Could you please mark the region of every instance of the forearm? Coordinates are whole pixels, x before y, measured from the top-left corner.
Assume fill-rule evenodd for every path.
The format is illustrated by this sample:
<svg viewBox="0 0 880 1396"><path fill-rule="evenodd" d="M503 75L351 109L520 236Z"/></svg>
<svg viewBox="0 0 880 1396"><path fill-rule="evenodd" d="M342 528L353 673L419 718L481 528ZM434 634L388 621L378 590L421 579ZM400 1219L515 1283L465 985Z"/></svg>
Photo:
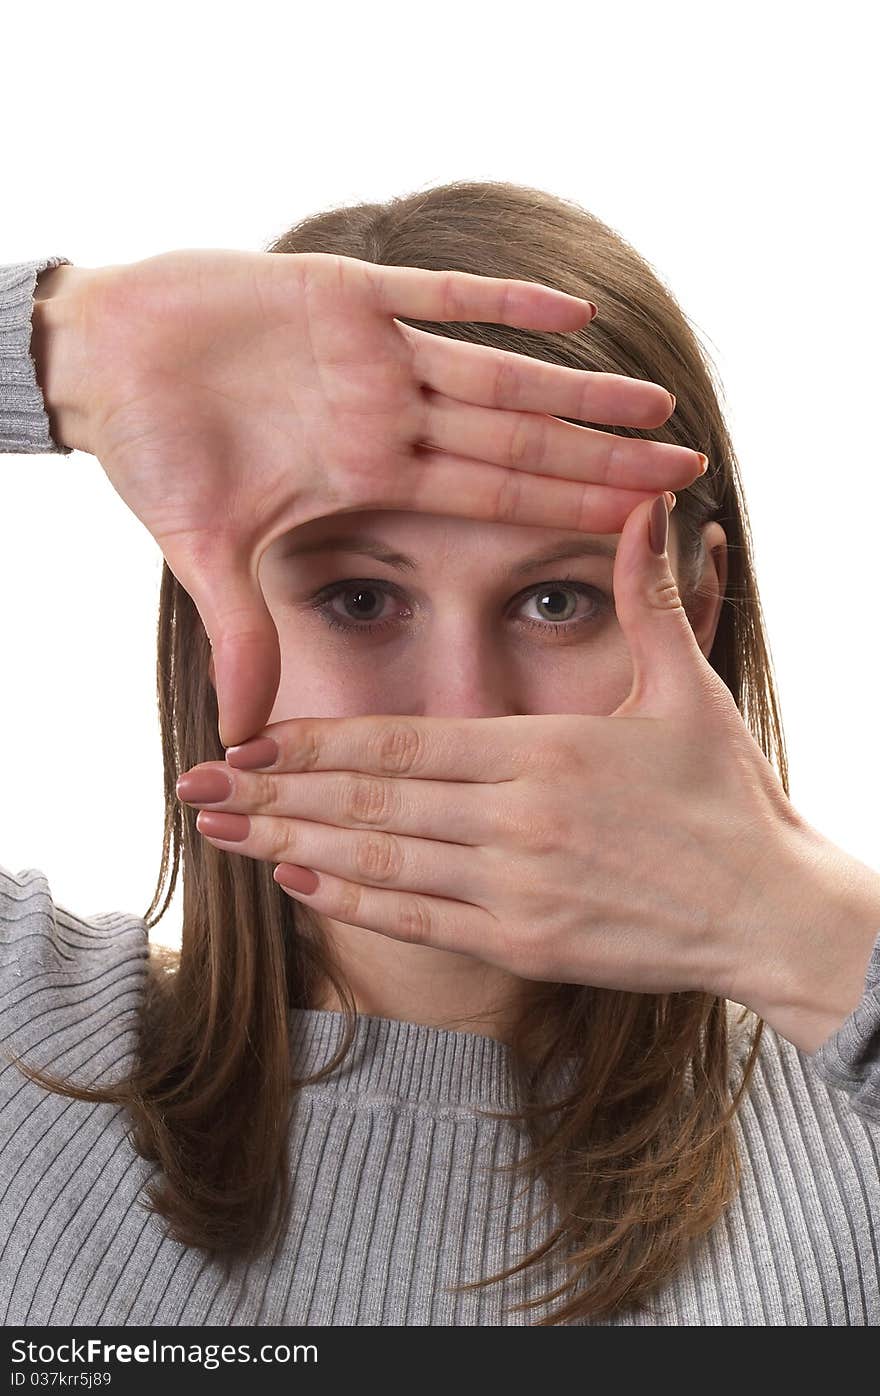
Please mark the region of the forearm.
<svg viewBox="0 0 880 1396"><path fill-rule="evenodd" d="M864 995L866 973L880 929L880 873L839 848L806 824L800 833L800 856L790 865L779 867L778 896L768 900L764 945L754 945L754 986L737 999L758 1013L779 1034L807 1053L814 1053L851 1015Z"/></svg>

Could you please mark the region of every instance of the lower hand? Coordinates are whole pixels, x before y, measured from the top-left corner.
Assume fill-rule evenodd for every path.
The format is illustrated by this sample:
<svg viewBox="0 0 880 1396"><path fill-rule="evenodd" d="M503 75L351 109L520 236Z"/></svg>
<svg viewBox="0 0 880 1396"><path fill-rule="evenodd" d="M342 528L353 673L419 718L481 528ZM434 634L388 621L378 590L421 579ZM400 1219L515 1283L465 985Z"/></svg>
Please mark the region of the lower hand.
<svg viewBox="0 0 880 1396"><path fill-rule="evenodd" d="M258 580L260 557L278 536L312 519L354 510L393 509L616 533L635 503L698 478L702 457L680 446L598 432L557 417L649 428L661 425L673 410L670 395L658 385L613 374L591 373L414 329L394 317L431 321L484 321L539 330L581 329L589 316L586 302L531 282L384 265L326 254L279 254L193 249L166 253L127 266L52 269L50 292L34 306L34 332L47 399L65 444L95 454L118 493L157 541L171 570L193 599L212 644L222 743L241 742L265 724L277 694L281 663L278 637Z"/></svg>
<svg viewBox="0 0 880 1396"><path fill-rule="evenodd" d="M231 793L198 817L199 830L225 851L315 870L319 887L304 900L320 914L397 939L458 951L527 978L658 993L700 989L748 1004L753 995L769 1002L790 955L790 901L809 843L806 826L789 802L777 775L745 726L730 692L703 655L678 596L667 557L651 553L646 537L650 505L636 507L623 529L614 569L615 605L635 666L630 695L611 716L529 715L485 719L376 716L287 719L263 729L280 751L270 770L237 769L247 748L194 771L221 772L231 780ZM232 828L212 830L213 810L233 815Z"/></svg>

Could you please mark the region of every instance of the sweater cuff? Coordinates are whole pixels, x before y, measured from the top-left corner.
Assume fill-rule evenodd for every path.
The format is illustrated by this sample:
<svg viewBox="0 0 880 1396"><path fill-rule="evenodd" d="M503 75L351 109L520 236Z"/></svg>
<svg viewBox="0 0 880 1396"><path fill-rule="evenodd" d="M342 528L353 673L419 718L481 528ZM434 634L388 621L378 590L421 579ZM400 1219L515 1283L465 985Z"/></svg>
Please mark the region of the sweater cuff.
<svg viewBox="0 0 880 1396"><path fill-rule="evenodd" d="M810 1058L817 1072L828 1085L844 1089L850 1096L853 1108L866 1118L880 1121L880 934L878 934L867 969L863 996L853 1012L833 1035L824 1042Z"/></svg>
<svg viewBox="0 0 880 1396"><path fill-rule="evenodd" d="M37 278L41 271L60 265L73 265L65 256L50 256L40 260L0 266L0 452L72 454L72 449L56 443L51 436L51 427L31 350L32 318Z"/></svg>

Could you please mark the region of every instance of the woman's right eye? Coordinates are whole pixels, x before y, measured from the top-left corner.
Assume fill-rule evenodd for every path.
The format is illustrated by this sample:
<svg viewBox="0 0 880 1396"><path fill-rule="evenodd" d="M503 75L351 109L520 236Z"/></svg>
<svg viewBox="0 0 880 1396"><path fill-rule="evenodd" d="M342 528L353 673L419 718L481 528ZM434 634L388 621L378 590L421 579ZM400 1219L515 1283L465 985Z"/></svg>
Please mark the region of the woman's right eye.
<svg viewBox="0 0 880 1396"><path fill-rule="evenodd" d="M315 609L319 611L330 628L346 630L378 630L395 623L398 618L393 617L383 620L368 619L361 622L354 620L341 618L338 613L331 608L331 604L337 597L347 593L356 598L378 596L384 599L393 594L391 590L377 583L363 582L336 583L329 588L324 588L313 603Z"/></svg>

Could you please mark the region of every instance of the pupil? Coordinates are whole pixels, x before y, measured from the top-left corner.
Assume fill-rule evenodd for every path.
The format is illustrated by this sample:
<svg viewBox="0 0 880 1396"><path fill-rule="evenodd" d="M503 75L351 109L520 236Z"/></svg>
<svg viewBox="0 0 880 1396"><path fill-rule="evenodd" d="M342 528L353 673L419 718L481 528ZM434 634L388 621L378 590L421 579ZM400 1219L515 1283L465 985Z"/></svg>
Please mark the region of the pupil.
<svg viewBox="0 0 880 1396"><path fill-rule="evenodd" d="M544 594L538 598L539 603L542 607L547 605L546 598L547 596L563 598L563 605L562 609L564 610L566 605L563 592L558 589ZM558 618L558 613L550 606L551 612L555 618Z"/></svg>
<svg viewBox="0 0 880 1396"><path fill-rule="evenodd" d="M359 588L350 594L358 599L359 602L362 597L375 597L375 593L371 592L369 588ZM371 609L368 605L365 609L369 610Z"/></svg>

